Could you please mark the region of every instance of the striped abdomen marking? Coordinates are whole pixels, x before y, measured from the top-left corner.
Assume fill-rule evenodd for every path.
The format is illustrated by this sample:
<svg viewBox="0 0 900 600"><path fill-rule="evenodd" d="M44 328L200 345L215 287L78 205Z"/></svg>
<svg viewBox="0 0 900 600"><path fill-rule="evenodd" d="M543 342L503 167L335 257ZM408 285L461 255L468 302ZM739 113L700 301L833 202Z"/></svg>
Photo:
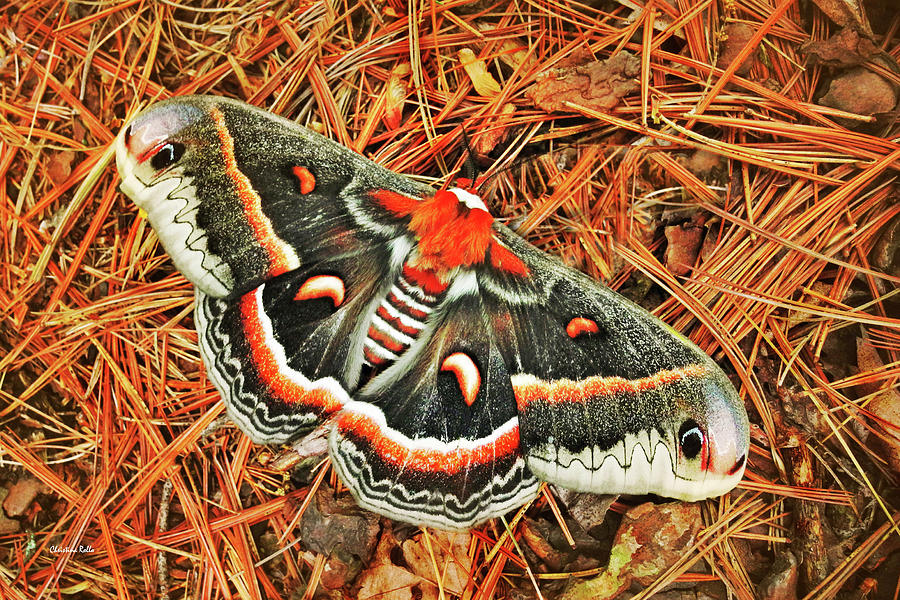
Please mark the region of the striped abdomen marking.
<svg viewBox="0 0 900 600"><path fill-rule="evenodd" d="M425 327L429 316L441 301L447 286L438 282L433 273L416 269L407 264L386 296L381 302L372 318L364 344L364 363L377 371L383 369L397 360L412 344Z"/></svg>

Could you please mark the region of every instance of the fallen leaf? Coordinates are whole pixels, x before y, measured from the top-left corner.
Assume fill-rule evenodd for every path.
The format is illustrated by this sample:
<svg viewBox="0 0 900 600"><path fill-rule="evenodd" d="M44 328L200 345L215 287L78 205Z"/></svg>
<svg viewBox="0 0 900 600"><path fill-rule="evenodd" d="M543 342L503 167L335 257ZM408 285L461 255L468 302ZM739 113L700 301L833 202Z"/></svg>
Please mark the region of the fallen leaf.
<svg viewBox="0 0 900 600"><path fill-rule="evenodd" d="M714 169L721 167L723 163L723 157L719 155L704 149L699 149L688 157L685 161L685 166L694 174L700 176L706 175Z"/></svg>
<svg viewBox="0 0 900 600"><path fill-rule="evenodd" d="M19 521L10 518L2 511L0 511L0 535L5 535L15 533L20 530L20 525ZM0 503L3 503L9 492L7 488L0 487Z"/></svg>
<svg viewBox="0 0 900 600"><path fill-rule="evenodd" d="M759 596L768 600L797 600L798 565L796 557L789 551L785 551L777 557L768 575L764 578L759 587Z"/></svg>
<svg viewBox="0 0 900 600"><path fill-rule="evenodd" d="M72 164L75 158L75 153L70 150L64 150L59 152L55 152L50 155L47 168L47 175L53 183L58 185L66 180L70 175L72 171Z"/></svg>
<svg viewBox="0 0 900 600"><path fill-rule="evenodd" d="M532 66L535 62L527 43L517 38L511 38L504 34L497 56L504 63L513 69L528 68ZM478 21L475 25L478 30L482 32L491 32L497 29L496 24L483 21Z"/></svg>
<svg viewBox="0 0 900 600"><path fill-rule="evenodd" d="M535 63L535 59L531 54L527 44L516 39L505 38L502 42L498 53L500 60L514 69L522 67L526 69Z"/></svg>
<svg viewBox="0 0 900 600"><path fill-rule="evenodd" d="M404 103L409 90L408 77L411 71L411 65L407 62L402 62L394 67L391 71L385 86L385 111L383 119L386 126L391 129L398 128L402 120L402 115Z"/></svg>
<svg viewBox="0 0 900 600"><path fill-rule="evenodd" d="M704 237L705 229L689 222L678 225L665 226L665 234L668 242L664 257L666 268L676 276L683 276L689 274L697 260Z"/></svg>
<svg viewBox="0 0 900 600"><path fill-rule="evenodd" d="M587 64L565 68L548 70L538 75L536 83L526 90L526 94L538 108L547 111L576 112L577 110L565 105L567 101L595 110L608 110L620 103L621 98L637 90L639 86L637 78L640 72L640 62L638 58L626 52L621 52L615 56L605 61L594 61Z"/></svg>
<svg viewBox="0 0 900 600"><path fill-rule="evenodd" d="M607 569L595 578L571 581L561 596L561 600L605 600L614 598L633 582L645 587L653 582L683 555L693 543L702 525L702 517L699 504L694 503L672 502L664 504L645 503L632 508L624 515L613 545Z"/></svg>
<svg viewBox="0 0 900 600"><path fill-rule="evenodd" d="M478 94L484 97L493 97L500 93L501 89L500 85L494 78L492 74L488 71L484 60L478 58L472 50L467 48L464 48L459 51L458 56L461 64L472 82L475 89Z"/></svg>
<svg viewBox="0 0 900 600"><path fill-rule="evenodd" d="M827 16L833 21L839 25L844 27L853 26L861 30L868 36L872 36L872 31L869 23L862 9L861 3L857 0L813 0L814 4Z"/></svg>
<svg viewBox="0 0 900 600"><path fill-rule="evenodd" d="M449 532L432 530L429 532L431 551L423 533L417 538L407 540L402 543L403 556L413 573L425 580L432 582L436 580L435 562L441 577L440 585L446 593L457 595L461 594L469 578L469 574L472 568L472 561L468 554L471 535L465 532Z"/></svg>
<svg viewBox="0 0 900 600"><path fill-rule="evenodd" d="M433 600L438 598L438 591L436 586L422 577L412 572L404 565L395 564L392 556L405 556L400 543L395 538L391 529L386 529L382 534L373 557L371 566L362 573L359 579L359 590L356 596L357 600Z"/></svg>
<svg viewBox="0 0 900 600"><path fill-rule="evenodd" d="M432 600L438 598L436 588L430 583L402 568L389 564L376 566L364 572L360 579L360 589L356 597L360 600L376 599L381 600Z"/></svg>
<svg viewBox="0 0 900 600"><path fill-rule="evenodd" d="M521 532L521 539L526 545L537 557L541 561L545 564L553 571L560 571L563 567L565 560L565 554L553 547L549 540L551 524L545 520L536 520L526 517L522 522L520 530Z"/></svg>
<svg viewBox="0 0 900 600"><path fill-rule="evenodd" d="M900 473L900 393L893 387L878 387L867 385L860 390L866 395L874 395L866 406L866 410L880 421L876 425L880 435L872 435L869 439L874 444L884 451L883 455L894 472ZM883 368L883 363L874 346L867 340L859 338L857 342L857 363L861 372Z"/></svg>
<svg viewBox="0 0 900 600"><path fill-rule="evenodd" d="M886 227L871 251L870 258L874 266L894 276L900 275L900 218L895 218L892 224Z"/></svg>
<svg viewBox="0 0 900 600"><path fill-rule="evenodd" d="M360 508L348 494L335 499L333 490L322 484L300 520L300 533L306 549L325 555L333 555L344 562L351 568L354 556L364 563L369 561L375 549L380 528L379 517L373 513ZM337 565L332 565L332 569L341 569Z"/></svg>
<svg viewBox="0 0 900 600"><path fill-rule="evenodd" d="M825 40L813 41L803 44L798 51L809 55L813 62L835 67L840 66L847 67L860 65L881 52L871 39L860 35L856 30L849 28L844 28L836 34Z"/></svg>
<svg viewBox="0 0 900 600"><path fill-rule="evenodd" d="M630 557L630 569L636 581L643 586L651 584L673 564L681 558L685 550L692 545L702 526L702 517L700 505L696 503L670 502L663 504L646 503L632 508L624 516L613 549L614 553L617 546L631 552Z"/></svg>
<svg viewBox="0 0 900 600"><path fill-rule="evenodd" d="M505 103L501 108L498 114L490 120L490 126L484 129L475 139L473 143L473 148L476 154L483 155L489 154L496 146L504 141L508 135L508 129L512 114L515 112L515 106L511 103Z"/></svg>
<svg viewBox="0 0 900 600"><path fill-rule="evenodd" d="M39 480L29 477L22 477L10 488L9 492L2 505L6 516L14 517L23 515L35 499L38 494L43 494L50 493L51 490Z"/></svg>
<svg viewBox="0 0 900 600"><path fill-rule="evenodd" d="M581 493L553 486L554 495L561 501L569 514L585 532L592 533L604 524L610 506L618 499L618 495L602 495L586 493Z"/></svg>

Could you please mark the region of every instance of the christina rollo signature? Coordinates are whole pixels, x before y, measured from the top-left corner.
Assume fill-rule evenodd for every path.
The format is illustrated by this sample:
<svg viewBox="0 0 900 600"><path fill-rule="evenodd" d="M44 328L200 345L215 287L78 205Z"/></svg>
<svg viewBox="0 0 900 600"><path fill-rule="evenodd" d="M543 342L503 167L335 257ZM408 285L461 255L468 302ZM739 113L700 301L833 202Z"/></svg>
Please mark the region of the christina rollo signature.
<svg viewBox="0 0 900 600"><path fill-rule="evenodd" d="M83 545L67 547L68 546L57 546L53 545L48 548L49 552L54 553L92 553L96 550L90 545Z"/></svg>

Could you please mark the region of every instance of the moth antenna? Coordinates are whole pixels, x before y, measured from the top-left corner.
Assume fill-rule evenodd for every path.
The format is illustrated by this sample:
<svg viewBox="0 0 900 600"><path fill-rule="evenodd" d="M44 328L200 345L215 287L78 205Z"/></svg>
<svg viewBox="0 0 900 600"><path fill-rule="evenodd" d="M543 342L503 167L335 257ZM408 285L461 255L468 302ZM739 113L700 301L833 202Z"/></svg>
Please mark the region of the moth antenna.
<svg viewBox="0 0 900 600"><path fill-rule="evenodd" d="M577 141L556 146L552 144L553 140L543 140L535 142L538 146L537 151L531 152L524 156L520 154L532 144L531 137L537 130L519 132L514 140L508 143L503 155L496 159L493 165L487 168L484 175L477 176L480 169L474 159L475 152L465 127L462 127L463 145L466 151L465 161L461 170L469 176L470 170L475 170L475 175L469 179L472 183L468 189L472 191L478 190L479 195L485 195L484 192L494 180L502 174L521 166L536 162L540 157L557 154L563 157L566 150L576 149L585 145L582 141ZM457 178L460 187L467 187L459 182L468 183L464 178ZM501 167L495 166L505 160L510 161Z"/></svg>
<svg viewBox="0 0 900 600"><path fill-rule="evenodd" d="M456 178L456 182L459 187L468 190L474 190L480 187L483 182L479 181L480 168L478 167L471 141L464 124L461 129L462 137L462 144L464 151L464 160L461 169L463 176Z"/></svg>

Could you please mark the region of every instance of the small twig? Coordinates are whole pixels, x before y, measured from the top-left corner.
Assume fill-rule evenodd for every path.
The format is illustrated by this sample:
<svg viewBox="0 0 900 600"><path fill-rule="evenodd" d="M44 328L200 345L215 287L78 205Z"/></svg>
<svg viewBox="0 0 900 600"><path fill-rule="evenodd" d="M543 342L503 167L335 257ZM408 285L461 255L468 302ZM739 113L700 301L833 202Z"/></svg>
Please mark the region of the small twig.
<svg viewBox="0 0 900 600"><path fill-rule="evenodd" d="M164 533L168 528L168 521L169 505L173 488L171 480L166 479L163 485L160 501L157 522L157 530L158 534ZM167 555L164 551L157 552L157 578L159 597L160 600L169 600L169 577Z"/></svg>

